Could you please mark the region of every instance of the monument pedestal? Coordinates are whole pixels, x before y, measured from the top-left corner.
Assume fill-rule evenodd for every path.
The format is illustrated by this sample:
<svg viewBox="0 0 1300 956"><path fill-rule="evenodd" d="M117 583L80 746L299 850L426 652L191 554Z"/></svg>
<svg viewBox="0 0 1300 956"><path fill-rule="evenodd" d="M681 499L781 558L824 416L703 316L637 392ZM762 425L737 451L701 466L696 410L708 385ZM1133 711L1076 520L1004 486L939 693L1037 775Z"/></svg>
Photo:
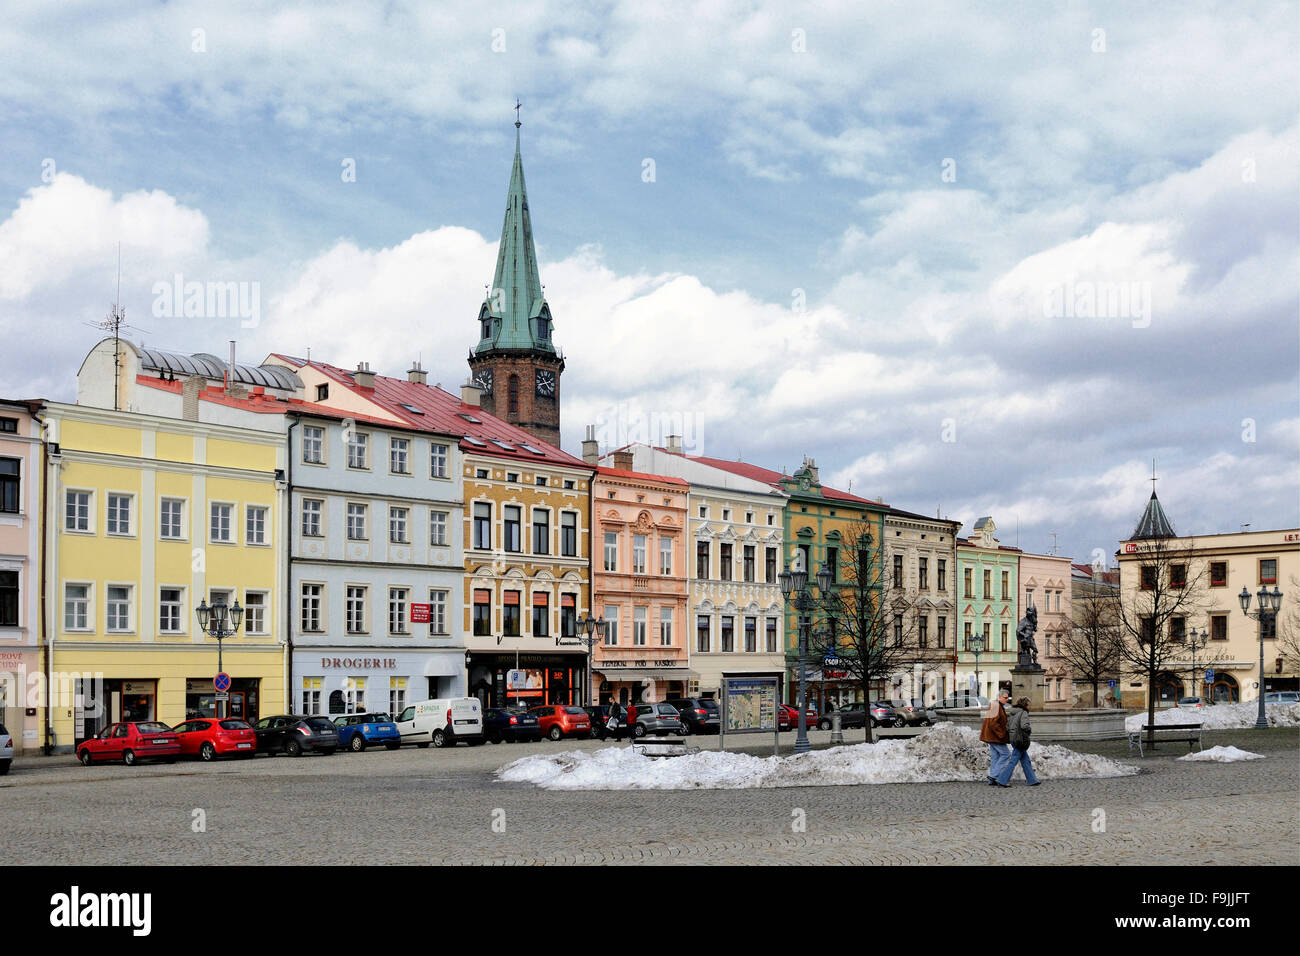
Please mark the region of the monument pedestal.
<svg viewBox="0 0 1300 956"><path fill-rule="evenodd" d="M1012 685L1011 704L1026 696L1029 700L1029 711L1034 712L1041 712L1044 708L1044 702L1046 691L1045 670L1041 667L1022 667L1018 666L1011 669Z"/></svg>

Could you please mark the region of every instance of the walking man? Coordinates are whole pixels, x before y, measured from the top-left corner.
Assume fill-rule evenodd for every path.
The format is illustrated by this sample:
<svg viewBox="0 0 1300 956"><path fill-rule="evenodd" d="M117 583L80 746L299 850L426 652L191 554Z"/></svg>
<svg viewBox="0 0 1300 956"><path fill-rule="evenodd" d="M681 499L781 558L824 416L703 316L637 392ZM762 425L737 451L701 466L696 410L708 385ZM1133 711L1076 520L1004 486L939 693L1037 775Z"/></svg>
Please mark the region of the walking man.
<svg viewBox="0 0 1300 956"><path fill-rule="evenodd" d="M990 756L990 767L987 777L989 786L998 785L998 777L1002 770L1004 763L1010 760L1010 739L1007 724L1007 716L1004 709L1010 697L1010 692L1005 689L1000 689L997 697L991 704L982 721L980 740L989 744Z"/></svg>

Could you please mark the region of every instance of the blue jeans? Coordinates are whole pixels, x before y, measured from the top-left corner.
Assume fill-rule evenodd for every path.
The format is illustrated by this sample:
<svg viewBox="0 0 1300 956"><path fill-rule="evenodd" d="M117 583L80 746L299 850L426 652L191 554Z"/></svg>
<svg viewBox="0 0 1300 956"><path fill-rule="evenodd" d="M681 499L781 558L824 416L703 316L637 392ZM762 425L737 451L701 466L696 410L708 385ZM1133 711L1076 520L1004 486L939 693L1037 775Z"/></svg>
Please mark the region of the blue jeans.
<svg viewBox="0 0 1300 956"><path fill-rule="evenodd" d="M1017 748L1012 748L1009 758L1003 766L1001 774L996 777L998 783L1005 785L1009 784L1010 780L1014 773L1017 764L1021 767L1027 783L1031 785L1037 783L1037 778L1034 772L1027 750L1021 750Z"/></svg>
<svg viewBox="0 0 1300 956"><path fill-rule="evenodd" d="M1009 745L989 742L988 746L990 751L990 768L988 774L990 778L996 779L1002 771L1003 765L1010 761L1011 757Z"/></svg>

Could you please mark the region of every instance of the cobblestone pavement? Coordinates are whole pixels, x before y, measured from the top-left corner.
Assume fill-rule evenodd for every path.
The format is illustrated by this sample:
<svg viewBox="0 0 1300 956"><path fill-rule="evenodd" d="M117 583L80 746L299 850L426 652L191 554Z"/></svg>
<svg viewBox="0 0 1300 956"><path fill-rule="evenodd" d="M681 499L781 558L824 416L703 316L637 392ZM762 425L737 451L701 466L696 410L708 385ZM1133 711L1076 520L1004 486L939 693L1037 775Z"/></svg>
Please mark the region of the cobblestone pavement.
<svg viewBox="0 0 1300 956"><path fill-rule="evenodd" d="M1266 754L1269 759L1233 764L1177 762L1177 747L1136 763L1144 772L1133 778L1054 780L1036 788L995 789L980 783L905 784L732 791L555 792L496 781L492 771L523 754L602 746L595 742L490 746L258 759L233 763L79 767L71 757L22 759L0 783L0 817L5 823L0 863L93 864L463 864L671 862L764 863L1292 864L1300 863L1300 730L1207 732L1206 746L1229 744ZM1122 741L1072 746L1125 759ZM195 810L204 811L205 832L194 832Z"/></svg>

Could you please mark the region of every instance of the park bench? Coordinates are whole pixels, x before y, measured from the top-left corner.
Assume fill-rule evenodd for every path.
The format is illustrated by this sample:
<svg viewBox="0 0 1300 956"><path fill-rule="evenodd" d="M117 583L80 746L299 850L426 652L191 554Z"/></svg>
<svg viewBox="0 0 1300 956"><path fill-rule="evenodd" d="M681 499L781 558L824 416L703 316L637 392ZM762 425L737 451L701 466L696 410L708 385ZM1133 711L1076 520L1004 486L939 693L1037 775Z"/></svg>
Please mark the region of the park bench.
<svg viewBox="0 0 1300 956"><path fill-rule="evenodd" d="M667 737L647 737L639 740L631 746L634 752L651 757L663 757L682 756L701 752L700 748L689 746L681 740Z"/></svg>
<svg viewBox="0 0 1300 956"><path fill-rule="evenodd" d="M1190 753L1194 744L1197 750L1202 749L1202 741L1203 723L1158 724L1153 728L1149 725L1142 726L1139 730L1127 732L1130 754L1136 745L1140 756L1144 757L1144 738L1154 729L1154 740L1187 740Z"/></svg>

